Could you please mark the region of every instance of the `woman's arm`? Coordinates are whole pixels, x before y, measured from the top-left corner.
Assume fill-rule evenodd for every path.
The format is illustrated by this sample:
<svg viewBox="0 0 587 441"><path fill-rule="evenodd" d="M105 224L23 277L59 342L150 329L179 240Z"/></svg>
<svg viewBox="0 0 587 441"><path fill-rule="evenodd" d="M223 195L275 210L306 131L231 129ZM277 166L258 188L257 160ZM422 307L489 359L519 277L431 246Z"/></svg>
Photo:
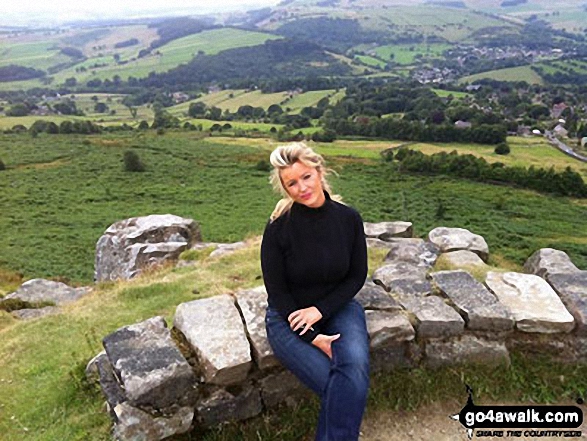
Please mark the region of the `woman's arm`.
<svg viewBox="0 0 587 441"><path fill-rule="evenodd" d="M354 225L353 232L354 232L350 263L349 269L344 279L324 298L318 301L316 305L323 317L323 319L327 319L338 310L346 303L351 300L364 285L368 271L368 266L367 249L362 218L357 211L355 212Z"/></svg>
<svg viewBox="0 0 587 441"><path fill-rule="evenodd" d="M266 227L261 246L261 264L264 282L269 297L271 298L273 306L277 308L283 318L291 323L289 319L291 315L299 309L291 293L286 280L284 254L276 239L274 229L270 223ZM318 334L318 329L312 324L308 325L308 329L304 332L302 327L295 331L304 341L311 342ZM309 327L313 326L312 330Z"/></svg>

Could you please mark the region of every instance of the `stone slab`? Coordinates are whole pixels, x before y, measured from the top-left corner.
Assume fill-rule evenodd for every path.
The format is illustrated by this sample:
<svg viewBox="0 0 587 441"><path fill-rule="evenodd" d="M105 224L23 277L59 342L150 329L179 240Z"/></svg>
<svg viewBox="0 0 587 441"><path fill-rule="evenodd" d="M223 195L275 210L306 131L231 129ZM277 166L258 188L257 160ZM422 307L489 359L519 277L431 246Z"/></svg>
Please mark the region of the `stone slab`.
<svg viewBox="0 0 587 441"><path fill-rule="evenodd" d="M464 268L471 267L488 268L488 266L479 256L479 255L471 251L463 250L454 251L443 254L443 260L449 265L454 268Z"/></svg>
<svg viewBox="0 0 587 441"><path fill-rule="evenodd" d="M560 297L564 305L574 318L577 326L576 333L582 336L587 336L587 271L578 271L569 273L556 273L547 275L547 280L554 290Z"/></svg>
<svg viewBox="0 0 587 441"><path fill-rule="evenodd" d="M440 271L431 274L434 285L446 296L450 299L467 323L467 327L472 330L505 331L513 329L514 321L510 313L485 286L472 277L468 272L460 270Z"/></svg>
<svg viewBox="0 0 587 441"><path fill-rule="evenodd" d="M511 272L501 273L489 272L486 279L486 283L502 304L508 308L515 320L517 329L524 332L548 333L569 332L573 329L575 325L573 316L567 310L559 297L545 280L537 276L533 275Z"/></svg>
<svg viewBox="0 0 587 441"><path fill-rule="evenodd" d="M426 268L417 266L406 262L393 262L377 269L373 274L373 282L383 287L391 294L396 296L400 299L406 297L423 297L432 294L432 287L430 283L426 278Z"/></svg>
<svg viewBox="0 0 587 441"><path fill-rule="evenodd" d="M251 347L253 357L258 367L262 370L279 365L278 361L275 357L268 340L265 324L265 317L267 305L267 293L264 286L259 287L251 290L240 291L235 294L237 305L244 319L247 334Z"/></svg>
<svg viewBox="0 0 587 441"><path fill-rule="evenodd" d="M504 365L509 366L510 362L509 353L503 341L490 340L467 334L461 336L443 340L431 340L426 343L425 354L425 364L430 367L437 368L437 367L463 364Z"/></svg>
<svg viewBox="0 0 587 441"><path fill-rule="evenodd" d="M196 379L191 367L176 346L162 317L154 317L140 323L121 328L103 339L103 346L130 403L135 406L148 406L157 409L164 409L174 405L189 402L195 389Z"/></svg>
<svg viewBox="0 0 587 441"><path fill-rule="evenodd" d="M430 297L405 299L400 302L407 311L414 315L416 324L415 325L418 339L436 338L453 336L461 334L464 332L465 323L462 317L453 308L448 305L440 298L436 296L428 296Z"/></svg>
<svg viewBox="0 0 587 441"><path fill-rule="evenodd" d="M393 238L402 237L409 238L413 236L413 227L411 222L395 221L397 222L386 222L374 223L364 222L364 226L365 236L368 238L374 238L387 241Z"/></svg>
<svg viewBox="0 0 587 441"><path fill-rule="evenodd" d="M77 300L91 292L91 288L88 287L74 288L60 282L38 278L29 280L21 285L16 291L5 296L4 299L17 299L28 302L52 302L56 305L60 305Z"/></svg>
<svg viewBox="0 0 587 441"><path fill-rule="evenodd" d="M246 334L245 328L233 298L229 295L225 294L180 304L177 308L174 320L174 327L181 331L190 345L197 355L206 382L223 385L239 383L245 379L252 365L251 349Z"/></svg>
<svg viewBox="0 0 587 441"><path fill-rule="evenodd" d="M244 388L236 393L231 393L223 389L219 389L196 405L197 417L198 422L205 427L212 427L228 421L239 421L256 416L262 411L262 404L259 390L249 385L245 385Z"/></svg>
<svg viewBox="0 0 587 441"><path fill-rule="evenodd" d="M384 260L386 262L406 262L420 267L430 268L434 265L440 253L440 249L433 243L425 241L422 239L413 238L411 239L393 239L389 241L389 251Z"/></svg>
<svg viewBox="0 0 587 441"><path fill-rule="evenodd" d="M570 258L565 252L551 248L542 248L531 255L524 264L524 272L546 278L551 274L558 273L571 273L580 271L573 263Z"/></svg>
<svg viewBox="0 0 587 441"><path fill-rule="evenodd" d="M438 227L429 232L428 237L429 241L435 244L443 253L461 250L466 250L474 252L480 256L483 261L487 261L489 254L488 246L485 240L482 236L473 233L467 229L459 228Z"/></svg>
<svg viewBox="0 0 587 441"><path fill-rule="evenodd" d="M356 293L355 299L362 305L365 310L385 310L389 311L400 310L402 309L401 305L385 291L385 289L369 280L368 280L357 294Z"/></svg>
<svg viewBox="0 0 587 441"><path fill-rule="evenodd" d="M114 428L114 438L119 441L158 441L169 437L175 435L186 433L190 428L193 422L194 412L193 408L189 407L183 407L179 409L174 413L168 416L160 416L156 417L142 410L132 406L128 403L120 403L114 409L117 421Z"/></svg>
<svg viewBox="0 0 587 441"><path fill-rule="evenodd" d="M367 328L370 339L370 348L373 349L385 346L394 345L404 342L413 340L415 337L415 332L407 317L400 312L376 311L366 311L366 316Z"/></svg>

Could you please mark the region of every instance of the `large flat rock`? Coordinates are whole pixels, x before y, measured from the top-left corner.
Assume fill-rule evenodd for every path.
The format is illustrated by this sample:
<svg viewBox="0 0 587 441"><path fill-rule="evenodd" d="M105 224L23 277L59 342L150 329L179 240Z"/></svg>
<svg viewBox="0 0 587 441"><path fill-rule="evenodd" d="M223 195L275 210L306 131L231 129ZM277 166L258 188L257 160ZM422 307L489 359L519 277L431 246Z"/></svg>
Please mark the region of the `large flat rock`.
<svg viewBox="0 0 587 441"><path fill-rule="evenodd" d="M509 353L503 341L490 340L467 334L461 336L443 340L431 340L426 343L425 356L425 364L431 367L438 367L462 364L503 365L509 366L510 362Z"/></svg>
<svg viewBox="0 0 587 441"><path fill-rule="evenodd" d="M549 274L547 280L554 290L560 297L563 303L575 319L577 326L576 333L582 336L587 336L587 271L576 271L578 272Z"/></svg>
<svg viewBox="0 0 587 441"><path fill-rule="evenodd" d="M388 292L400 298L423 297L432 294L432 287L430 283L426 278L426 268L417 266L413 264L405 262L393 262L377 269L373 275L373 281L377 284L384 287Z"/></svg>
<svg viewBox="0 0 587 441"><path fill-rule="evenodd" d="M467 250L475 253L479 255L483 261L487 261L489 254L488 246L485 240L482 236L473 233L467 229L459 228L438 227L432 230L428 235L429 241L435 244L443 253L461 250Z"/></svg>
<svg viewBox="0 0 587 441"><path fill-rule="evenodd" d="M174 320L174 327L181 331L195 352L201 365L206 382L223 385L238 383L244 380L252 365L251 351L243 322L231 296L225 294L180 304L177 308Z"/></svg>
<svg viewBox="0 0 587 441"><path fill-rule="evenodd" d="M524 265L524 272L546 278L551 274L558 273L571 273L580 271L573 263L570 258L565 252L551 248L544 248L537 251L528 258Z"/></svg>
<svg viewBox="0 0 587 441"><path fill-rule="evenodd" d="M431 274L434 285L447 297L451 300L461 315L465 318L468 328L472 330L503 331L512 329L514 325L513 318L507 309L498 302L497 298L467 272L460 270L453 271L440 271Z"/></svg>
<svg viewBox="0 0 587 441"><path fill-rule="evenodd" d="M436 296L428 296L430 297L405 299L401 301L406 310L415 316L417 335L419 339L425 338L438 338L458 335L464 332L465 323L462 317L453 308L449 306L440 298Z"/></svg>
<svg viewBox="0 0 587 441"><path fill-rule="evenodd" d="M415 332L407 317L400 312L378 311L366 311L366 318L367 328L370 339L370 348L375 349L385 346L396 345L400 343L413 340L415 337Z"/></svg>
<svg viewBox="0 0 587 441"><path fill-rule="evenodd" d="M129 402L133 405L149 406L158 409L165 409L173 405L189 401L195 387L196 379L193 370L174 343L162 317L154 317L143 322L121 328L103 339L103 344L108 358L122 384Z"/></svg>
<svg viewBox="0 0 587 441"><path fill-rule="evenodd" d="M406 262L418 266L429 268L434 265L440 253L440 249L433 243L416 238L410 239L393 239L389 241L389 252L385 258L385 262Z"/></svg>
<svg viewBox="0 0 587 441"><path fill-rule="evenodd" d="M253 357L259 368L263 370L280 364L275 357L268 341L265 324L265 317L267 305L267 295L264 285L254 289L236 292L235 296L237 305L241 312L245 322L246 331L251 345L252 353Z"/></svg>
<svg viewBox="0 0 587 441"><path fill-rule="evenodd" d="M368 238L374 238L387 241L393 238L401 237L404 238L409 238L413 236L413 227L411 222L395 221L397 222L386 222L374 223L364 222L364 226L365 236Z"/></svg>
<svg viewBox="0 0 587 441"><path fill-rule="evenodd" d="M21 285L16 291L4 297L6 299L18 299L24 301L33 303L38 302L52 302L56 305L60 305L74 301L88 294L92 289L88 287L74 288L63 283L39 278L29 280Z"/></svg>
<svg viewBox="0 0 587 441"><path fill-rule="evenodd" d="M402 309L401 305L393 298L380 286L369 280L368 279L360 291L356 294L355 299L362 305L365 310L386 310L390 311Z"/></svg>
<svg viewBox="0 0 587 441"><path fill-rule="evenodd" d="M537 276L533 275L511 272L502 273L488 272L486 280L487 286L493 291L501 303L507 307L513 316L518 330L526 332L546 333L569 332L573 329L575 325L573 316L567 310L559 297L545 280Z"/></svg>

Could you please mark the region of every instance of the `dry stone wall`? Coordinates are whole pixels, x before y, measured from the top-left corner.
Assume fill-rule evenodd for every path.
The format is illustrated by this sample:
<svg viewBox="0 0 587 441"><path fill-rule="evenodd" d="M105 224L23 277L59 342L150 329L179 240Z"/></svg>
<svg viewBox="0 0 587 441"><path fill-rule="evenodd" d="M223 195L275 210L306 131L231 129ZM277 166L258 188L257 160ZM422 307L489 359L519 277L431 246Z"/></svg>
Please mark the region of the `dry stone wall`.
<svg viewBox="0 0 587 441"><path fill-rule="evenodd" d="M467 230L439 227L429 233L428 240L414 239L411 223L365 224L369 246L389 249L386 259L355 297L366 310L373 372L421 366L434 368L462 363L509 364L511 349L547 353L565 362L587 362L587 271L580 271L562 251L541 249L528 259L523 273L489 271L485 280L479 281L467 270L485 267L490 251L484 238ZM86 373L100 383L114 421L114 437L123 440L157 440L198 427L210 427L228 420L244 420L283 403L289 404L310 394L276 359L267 340L264 319L267 297L264 286L184 303L177 307L172 331L160 316L124 327L103 338L105 351L89 363ZM443 253L457 269L440 271L433 267Z"/></svg>

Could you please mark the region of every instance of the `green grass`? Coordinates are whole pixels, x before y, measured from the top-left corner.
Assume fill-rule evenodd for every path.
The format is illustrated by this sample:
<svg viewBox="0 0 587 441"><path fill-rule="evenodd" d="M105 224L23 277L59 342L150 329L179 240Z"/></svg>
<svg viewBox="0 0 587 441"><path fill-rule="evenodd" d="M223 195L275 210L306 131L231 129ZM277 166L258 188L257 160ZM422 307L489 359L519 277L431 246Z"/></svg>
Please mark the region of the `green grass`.
<svg viewBox="0 0 587 441"><path fill-rule="evenodd" d="M467 98L472 96L471 94L464 92L453 91L440 89L432 89L433 92L440 97L448 97L452 95L454 98L459 99Z"/></svg>
<svg viewBox="0 0 587 441"><path fill-rule="evenodd" d="M377 58L370 56L357 55L356 58L357 59L362 63L371 67L374 67L383 69L386 65L387 63Z"/></svg>
<svg viewBox="0 0 587 441"><path fill-rule="evenodd" d="M421 55L423 59L439 58L445 50L449 49L452 45L444 44L432 44L428 45L424 44L403 44L399 45L392 45L380 46L369 50L368 53L372 52L376 54L379 59L388 60L401 65L409 65L414 64L416 55Z"/></svg>
<svg viewBox="0 0 587 441"><path fill-rule="evenodd" d="M70 57L61 54L54 41L49 40L28 42L13 43L8 39L0 39L0 66L5 66L13 64L43 70L47 69L58 64L71 61Z"/></svg>
<svg viewBox="0 0 587 441"><path fill-rule="evenodd" d="M276 104L280 105L284 111L288 108L290 109L289 113L295 114L300 112L303 107L314 106L324 97L329 97L331 104L338 102L346 94L344 89L337 91L333 89L329 90L311 91L291 95L287 92L267 93L260 91L249 91L242 89L229 89L207 94L197 99L187 102L179 104L168 109L173 114L177 116L186 116L191 102L202 102L209 107L215 106L223 110L228 110L233 113L237 111L239 107L246 105L257 107L261 107L267 110L271 105Z"/></svg>
<svg viewBox="0 0 587 441"><path fill-rule="evenodd" d="M521 66L490 71L464 77L459 80L460 83L472 83L478 80L486 78L501 81L510 81L514 82L521 81L525 81L531 84L543 84L542 78L527 65L525 66Z"/></svg>
<svg viewBox="0 0 587 441"><path fill-rule="evenodd" d="M38 139L25 135L0 135L0 155L8 169L0 173L0 188L11 189L0 193L0 203L3 208L0 218L0 268L24 274L26 278L63 276L73 281L86 283L92 280L95 243L106 228L115 221L134 216L170 213L200 221L204 240L227 242L240 240L250 234L260 234L276 199L267 183L267 174L254 170L258 160L267 159L276 142L268 139L204 138L197 132L168 132L161 137L150 131L146 133L109 134L98 136L39 135ZM409 176L397 174L390 165L379 163L378 151L398 143L357 141L349 142L338 141L332 144L320 144L316 149L327 157L340 177L333 176L334 187L370 221L407 220L414 222L417 236L423 236L434 227L441 225L468 228L486 238L493 256L520 267L528 256L541 247L554 247L567 251L579 266L587 267L585 240L587 233L586 205L569 199L541 195L531 192L440 177ZM144 174L123 172L122 155L126 149L134 149L148 168ZM447 213L444 219L434 218L439 199L443 201Z"/></svg>

